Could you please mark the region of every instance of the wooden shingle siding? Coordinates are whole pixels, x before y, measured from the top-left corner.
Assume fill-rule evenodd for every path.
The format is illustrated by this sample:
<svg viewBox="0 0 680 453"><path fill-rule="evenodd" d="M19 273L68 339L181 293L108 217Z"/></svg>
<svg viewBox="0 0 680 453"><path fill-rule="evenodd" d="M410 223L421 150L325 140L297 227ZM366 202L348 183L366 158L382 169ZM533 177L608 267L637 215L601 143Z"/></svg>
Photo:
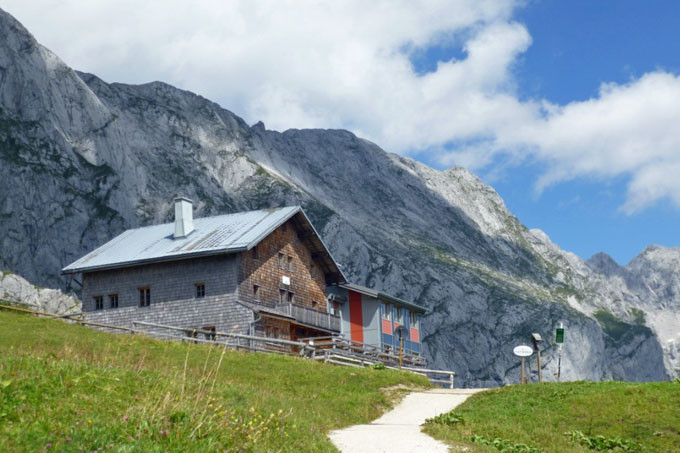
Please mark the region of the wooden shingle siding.
<svg viewBox="0 0 680 453"><path fill-rule="evenodd" d="M126 307L115 310L103 310L87 313L85 318L89 321L126 327L135 327L131 321L143 321L179 327L196 328L202 328L206 326L214 326L217 331L242 334L248 334L250 324L253 320L253 314L251 310L237 303L234 295L222 295L197 299L177 300L157 303L145 308L133 307ZM182 333L166 329L155 329L147 327L142 328L138 326L136 327L149 332L182 336Z"/></svg>
<svg viewBox="0 0 680 453"><path fill-rule="evenodd" d="M300 306L325 312L327 311L324 276L319 265L312 266L312 252L298 237L297 231L289 221L261 241L257 246L257 259L253 259L253 253L242 253L239 268L239 298L247 302L256 302L253 292L254 285L259 286L257 303L272 307L279 304L279 292L281 288L287 292L283 303L288 303L288 292L294 293L294 304ZM289 287L282 285L282 276L289 276L291 283ZM280 254L284 255L283 261L279 259ZM318 302L315 307L313 301Z"/></svg>
<svg viewBox="0 0 680 453"><path fill-rule="evenodd" d="M238 259L237 255L224 255L220 256L190 259L96 272L83 273L83 308L87 319L96 322L132 327L132 320L145 321L181 327L200 327L213 324L218 330L239 333L246 333L253 318L251 310L237 303L237 279ZM118 308L111 308L107 305L101 310L94 311L94 294L118 294ZM150 307L139 307L139 287L149 287L151 295ZM196 285L200 282L205 284L205 297L196 299Z"/></svg>

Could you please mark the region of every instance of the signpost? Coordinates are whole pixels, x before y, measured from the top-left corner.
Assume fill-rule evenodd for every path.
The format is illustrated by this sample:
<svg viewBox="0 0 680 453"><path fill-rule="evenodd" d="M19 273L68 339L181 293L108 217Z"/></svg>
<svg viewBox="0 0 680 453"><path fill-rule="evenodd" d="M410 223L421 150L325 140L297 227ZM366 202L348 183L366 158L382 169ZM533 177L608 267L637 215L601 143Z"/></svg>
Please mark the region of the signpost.
<svg viewBox="0 0 680 453"><path fill-rule="evenodd" d="M555 341L558 346L558 363L557 382L561 381L560 380L561 372L561 361L562 347L564 340L564 327L562 322L556 330L556 334Z"/></svg>
<svg viewBox="0 0 680 453"><path fill-rule="evenodd" d="M526 384L525 375L525 358L530 356L533 354L533 350L530 346L524 345L520 345L513 348L513 353L517 356L521 357L521 384Z"/></svg>
<svg viewBox="0 0 680 453"><path fill-rule="evenodd" d="M531 335L531 339L534 349L537 353L537 358L538 378L539 382L542 382L542 376L541 359L539 343L543 341L541 335L538 333L534 333Z"/></svg>

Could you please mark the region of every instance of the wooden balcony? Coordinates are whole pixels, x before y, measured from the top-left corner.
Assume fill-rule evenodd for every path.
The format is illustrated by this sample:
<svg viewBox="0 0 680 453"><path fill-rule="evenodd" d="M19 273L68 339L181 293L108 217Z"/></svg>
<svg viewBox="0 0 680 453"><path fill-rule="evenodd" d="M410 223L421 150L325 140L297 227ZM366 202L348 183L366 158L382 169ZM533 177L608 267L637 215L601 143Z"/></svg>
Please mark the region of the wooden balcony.
<svg viewBox="0 0 680 453"><path fill-rule="evenodd" d="M292 317L297 321L304 324L336 332L339 332L341 328L341 322L340 317L329 313L303 307L289 303L285 304L280 304L275 306L275 309Z"/></svg>

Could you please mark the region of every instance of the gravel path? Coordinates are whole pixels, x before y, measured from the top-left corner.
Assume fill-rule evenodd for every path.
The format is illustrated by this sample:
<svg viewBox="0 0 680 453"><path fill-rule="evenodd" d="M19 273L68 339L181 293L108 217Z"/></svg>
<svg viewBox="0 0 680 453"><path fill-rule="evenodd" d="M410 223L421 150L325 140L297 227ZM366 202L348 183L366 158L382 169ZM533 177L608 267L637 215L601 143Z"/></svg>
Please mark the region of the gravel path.
<svg viewBox="0 0 680 453"><path fill-rule="evenodd" d="M370 424L352 426L344 429L331 432L329 436L333 444L343 453L377 453L381 452L390 453L407 453L411 452L426 453L448 453L448 447L443 443L432 438L421 432L421 426L426 419L448 411L460 404L471 395L484 389L437 389L424 392L409 393L400 404L392 410Z"/></svg>

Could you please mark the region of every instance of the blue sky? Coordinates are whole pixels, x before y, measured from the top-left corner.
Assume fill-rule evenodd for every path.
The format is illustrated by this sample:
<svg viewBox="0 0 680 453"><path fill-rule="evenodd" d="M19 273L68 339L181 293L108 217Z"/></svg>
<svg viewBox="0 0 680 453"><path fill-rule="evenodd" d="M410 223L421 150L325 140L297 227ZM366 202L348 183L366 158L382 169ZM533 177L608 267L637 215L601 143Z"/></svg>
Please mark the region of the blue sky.
<svg viewBox="0 0 680 453"><path fill-rule="evenodd" d="M616 2L573 0L569 1L546 0L530 2L526 8L519 10L516 19L526 24L533 37L533 42L516 69L521 94L528 97L544 97L554 102L564 103L595 97L602 82L624 82L660 68L675 74L680 73L680 30L677 25L680 14L680 2L652 0L648 1L620 0ZM625 264L649 244L680 246L680 211L666 200L658 201L641 212L627 215L617 209L623 204L627 178L622 177L604 183L586 178L552 187L536 198L525 188L532 179L532 168L523 168L518 173L508 175L505 179L491 182L518 218L529 227L542 229L561 247L586 258L600 251L610 254L620 264Z"/></svg>
<svg viewBox="0 0 680 453"><path fill-rule="evenodd" d="M75 0L4 0L2 7L14 15L44 44L73 68L94 73L110 82L142 83L158 80L201 94L253 123L262 119L269 129L320 127L348 129L389 151L412 157L440 169L462 164L494 187L525 226L543 229L560 247L586 258L602 250L624 265L648 244L680 246L676 231L680 221L680 41L677 29L680 3L671 1L595 0L346 0L342 2L307 0L212 0L144 2L133 0L100 0L94 3Z"/></svg>

